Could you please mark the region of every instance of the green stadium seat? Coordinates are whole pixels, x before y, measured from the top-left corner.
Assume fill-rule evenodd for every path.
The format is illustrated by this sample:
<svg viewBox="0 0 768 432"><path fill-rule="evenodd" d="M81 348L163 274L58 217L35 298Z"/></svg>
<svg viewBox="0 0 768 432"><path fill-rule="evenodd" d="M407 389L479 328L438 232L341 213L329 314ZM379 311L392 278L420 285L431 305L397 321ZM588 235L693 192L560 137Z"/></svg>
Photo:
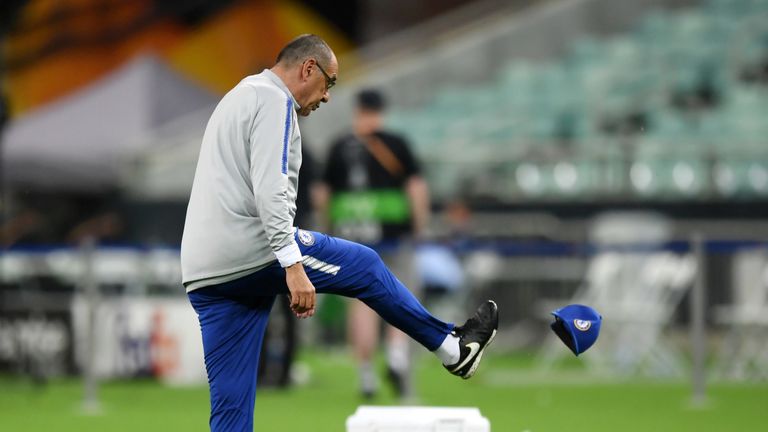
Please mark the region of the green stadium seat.
<svg viewBox="0 0 768 432"><path fill-rule="evenodd" d="M391 114L387 124L411 137L430 165L430 176L440 183L439 194L476 179L480 184L499 167L510 189L508 197L570 198L619 194L631 187L641 196L676 197L703 197L711 192L734 197L764 194L763 177L768 178L768 123L763 119L768 111L768 90L739 82L740 70L768 56L768 0L707 0L703 7L672 12L658 10L647 13L632 33L607 39L584 37L576 39L560 60L541 64L517 59L500 68L495 80L467 87L455 86L439 90L423 109ZM630 115L646 115L648 126L617 141L601 128L609 121L620 121ZM714 104L707 109L685 103L685 95L693 95L705 84L715 90ZM712 164L719 168L709 173Z"/></svg>

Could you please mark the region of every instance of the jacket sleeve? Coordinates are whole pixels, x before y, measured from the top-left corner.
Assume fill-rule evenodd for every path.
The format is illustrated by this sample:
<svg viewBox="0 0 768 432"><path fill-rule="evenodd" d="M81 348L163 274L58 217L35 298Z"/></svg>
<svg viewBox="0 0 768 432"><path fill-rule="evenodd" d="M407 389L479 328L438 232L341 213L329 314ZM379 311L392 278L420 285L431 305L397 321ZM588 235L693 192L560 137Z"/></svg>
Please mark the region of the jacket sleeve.
<svg viewBox="0 0 768 432"><path fill-rule="evenodd" d="M286 267L300 261L302 257L293 235L293 220L291 216L288 192L289 181L288 176L288 161L293 123L293 99L279 90L263 88L258 94L257 110L254 117L249 140L250 150L250 174L257 211L265 230L270 246L282 266Z"/></svg>

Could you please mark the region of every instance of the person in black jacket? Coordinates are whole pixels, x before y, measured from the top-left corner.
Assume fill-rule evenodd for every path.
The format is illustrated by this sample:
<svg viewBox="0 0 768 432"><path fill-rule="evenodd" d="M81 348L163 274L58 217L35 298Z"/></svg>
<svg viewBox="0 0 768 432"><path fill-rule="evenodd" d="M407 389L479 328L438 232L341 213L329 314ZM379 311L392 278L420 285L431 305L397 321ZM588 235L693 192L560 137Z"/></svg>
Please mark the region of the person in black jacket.
<svg viewBox="0 0 768 432"><path fill-rule="evenodd" d="M399 279L414 292L419 293L421 285L414 267L413 240L422 235L429 216L429 200L427 184L421 175L419 163L404 138L396 134L383 130L384 97L378 90L367 89L358 94L352 132L336 140L331 146L323 178L326 187L319 200L320 208L332 232L337 236L365 244L377 251ZM351 301L348 311L348 333L360 371L361 394L368 400L376 394L378 384L371 362L379 341L379 317L361 301ZM387 327L387 352L388 376L400 398L412 397L408 337L393 327Z"/></svg>

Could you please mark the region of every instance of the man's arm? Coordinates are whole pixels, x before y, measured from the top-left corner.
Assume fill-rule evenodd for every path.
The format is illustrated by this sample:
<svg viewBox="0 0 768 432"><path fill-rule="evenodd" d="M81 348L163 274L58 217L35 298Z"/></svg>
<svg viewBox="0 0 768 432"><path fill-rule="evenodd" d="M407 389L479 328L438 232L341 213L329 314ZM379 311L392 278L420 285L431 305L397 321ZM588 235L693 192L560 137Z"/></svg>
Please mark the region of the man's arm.
<svg viewBox="0 0 768 432"><path fill-rule="evenodd" d="M324 164L324 170L320 181L312 191L314 203L316 207L318 228L320 231L329 232L332 228L330 213L330 204L333 197L334 190L342 181L340 176L346 176L345 172L346 168L342 162L342 153L343 139L338 139L332 143Z"/></svg>
<svg viewBox="0 0 768 432"><path fill-rule="evenodd" d="M289 289L289 297L292 311L300 318L308 318L315 314L315 302L316 297L315 288L309 279L305 272L302 262L298 262L294 264L286 267L286 282Z"/></svg>
<svg viewBox="0 0 768 432"><path fill-rule="evenodd" d="M426 235L431 214L431 210L428 184L421 173L421 168L418 160L415 155L411 150L410 144L403 138L396 135L390 138L394 149L398 155L399 159L403 165L407 178L404 187L409 200L411 211L412 227L415 238L418 239Z"/></svg>
<svg viewBox="0 0 768 432"><path fill-rule="evenodd" d="M297 316L302 318L314 315L316 295L314 287L303 269L301 253L294 239L288 192L289 182L287 168L290 147L294 107L291 98L281 92L265 88L257 94L260 99L250 134L250 173L256 207L268 238L269 243L282 267L286 268L286 281L289 289L292 309Z"/></svg>
<svg viewBox="0 0 768 432"><path fill-rule="evenodd" d="M316 220L320 231L327 232L330 230L330 221L329 210L331 195L331 188L326 182L319 182L313 186L311 191L317 214Z"/></svg>
<svg viewBox="0 0 768 432"><path fill-rule="evenodd" d="M412 212L412 220L414 236L418 239L424 236L428 227L430 215L430 206L429 191L427 183L420 175L412 175L407 181L405 186Z"/></svg>

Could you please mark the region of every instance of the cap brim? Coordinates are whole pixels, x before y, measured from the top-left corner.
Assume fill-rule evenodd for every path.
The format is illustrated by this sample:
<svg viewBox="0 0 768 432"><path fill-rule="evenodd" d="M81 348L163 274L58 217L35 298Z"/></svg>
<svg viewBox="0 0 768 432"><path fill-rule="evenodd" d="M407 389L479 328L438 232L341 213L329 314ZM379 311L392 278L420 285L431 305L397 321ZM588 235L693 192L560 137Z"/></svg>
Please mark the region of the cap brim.
<svg viewBox="0 0 768 432"><path fill-rule="evenodd" d="M569 349L577 356L579 355L576 339L572 334L571 330L559 316L555 315L555 321L550 324L551 328L554 332Z"/></svg>

